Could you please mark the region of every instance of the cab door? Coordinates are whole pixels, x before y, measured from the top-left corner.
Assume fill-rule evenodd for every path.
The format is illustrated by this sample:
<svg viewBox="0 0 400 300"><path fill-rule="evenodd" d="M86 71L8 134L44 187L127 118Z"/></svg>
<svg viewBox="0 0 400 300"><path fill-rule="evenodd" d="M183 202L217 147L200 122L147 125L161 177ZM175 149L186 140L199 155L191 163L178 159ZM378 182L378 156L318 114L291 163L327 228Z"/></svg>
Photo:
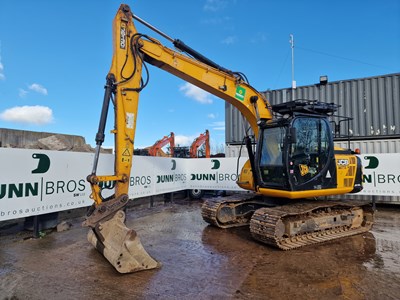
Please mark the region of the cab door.
<svg viewBox="0 0 400 300"><path fill-rule="evenodd" d="M291 125L291 133L295 135L291 140L288 150L288 170L290 186L292 190L310 190L330 188L336 186L336 174L333 141L330 125L326 118L305 116L298 116L293 119Z"/></svg>

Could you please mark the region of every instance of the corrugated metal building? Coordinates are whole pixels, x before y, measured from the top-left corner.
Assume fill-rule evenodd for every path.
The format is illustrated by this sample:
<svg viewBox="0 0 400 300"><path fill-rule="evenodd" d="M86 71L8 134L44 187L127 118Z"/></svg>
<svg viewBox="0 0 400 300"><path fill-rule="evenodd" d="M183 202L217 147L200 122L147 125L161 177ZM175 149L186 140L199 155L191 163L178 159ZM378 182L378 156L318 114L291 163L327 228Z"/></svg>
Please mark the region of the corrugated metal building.
<svg viewBox="0 0 400 300"><path fill-rule="evenodd" d="M351 148L359 148L364 153L400 153L400 73L396 73L372 77L337 81L297 87L293 92L293 99L291 88L272 90L263 93L272 105L289 101L296 99L317 100L341 105L337 114L344 116L353 117L349 128L341 128L341 134L347 134L351 136ZM226 156L238 156L238 146L244 137L245 129L250 127L242 117L239 111L231 105L227 103L225 107L226 141ZM379 197L380 202L400 203L400 197ZM347 147L347 142L337 141L338 146Z"/></svg>
<svg viewBox="0 0 400 300"><path fill-rule="evenodd" d="M341 105L338 112L339 115L348 116L353 118L352 125L341 134L349 134L355 139L387 139L400 138L400 73L357 79L344 80L298 87L294 91L294 99L319 100L325 102L330 102ZM226 145L231 145L240 144L244 136L245 128L249 127L247 123L243 119L239 111L231 105L227 103L225 107L226 141ZM264 92L265 96L272 105L281 103L292 100L292 88L273 90ZM394 151L400 152L400 148Z"/></svg>

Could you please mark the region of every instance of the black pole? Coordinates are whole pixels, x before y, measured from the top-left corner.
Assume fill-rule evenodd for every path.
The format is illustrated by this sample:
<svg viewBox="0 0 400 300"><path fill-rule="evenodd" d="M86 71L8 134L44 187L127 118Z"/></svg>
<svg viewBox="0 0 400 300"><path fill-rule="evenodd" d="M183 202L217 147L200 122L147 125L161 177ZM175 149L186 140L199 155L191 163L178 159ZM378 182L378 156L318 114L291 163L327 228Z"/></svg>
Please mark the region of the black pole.
<svg viewBox="0 0 400 300"><path fill-rule="evenodd" d="M376 210L376 197L374 194L372 197L372 208L375 213Z"/></svg>
<svg viewBox="0 0 400 300"><path fill-rule="evenodd" d="M40 224L39 220L40 216L39 215L35 215L33 218L33 228L34 238L39 238L40 234L39 233L39 222Z"/></svg>

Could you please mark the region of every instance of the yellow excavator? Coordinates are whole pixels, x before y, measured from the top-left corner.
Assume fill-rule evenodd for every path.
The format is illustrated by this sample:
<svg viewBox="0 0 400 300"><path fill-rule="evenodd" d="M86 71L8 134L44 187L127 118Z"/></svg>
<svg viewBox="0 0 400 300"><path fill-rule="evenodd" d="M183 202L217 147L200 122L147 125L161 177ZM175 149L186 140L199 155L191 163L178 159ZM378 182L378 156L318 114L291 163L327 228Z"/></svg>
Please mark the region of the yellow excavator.
<svg viewBox="0 0 400 300"><path fill-rule="evenodd" d="M258 241L286 250L369 231L373 223L373 211L370 205L346 201L327 200L325 196L353 193L362 190L362 168L360 160L352 150L334 148L332 126L329 120L339 108L335 104L306 100L297 100L272 106L263 95L250 85L245 75L222 67L180 41L172 38L133 14L129 6L122 3L113 22L113 54L111 68L106 78L105 93L96 141L96 149L92 172L87 178L91 186L94 203L88 211L84 225L90 227L88 239L109 261L119 272L126 273L156 268L161 265L145 251L135 231L126 227L124 209L128 201L129 178L131 173L139 95L148 83L148 63L183 79L228 102L238 109L248 122L255 138L249 135L244 140L249 157L242 168L237 184L251 193L237 193L231 196L206 200L202 207L202 217L208 223L222 228L249 225L251 234ZM96 173L110 102L114 105L115 123L112 132L115 137L115 171L113 175L97 175ZM138 21L172 42L176 50L169 49L152 37L137 32L133 20ZM106 198L102 194L102 182L115 181L114 195Z"/></svg>

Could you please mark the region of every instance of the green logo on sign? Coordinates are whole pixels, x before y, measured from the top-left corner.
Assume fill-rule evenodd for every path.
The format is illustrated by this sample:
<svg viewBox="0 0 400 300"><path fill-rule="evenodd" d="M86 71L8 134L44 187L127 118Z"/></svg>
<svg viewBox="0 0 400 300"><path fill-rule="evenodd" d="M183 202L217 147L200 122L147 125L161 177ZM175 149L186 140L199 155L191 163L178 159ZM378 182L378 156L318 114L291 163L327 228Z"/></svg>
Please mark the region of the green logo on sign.
<svg viewBox="0 0 400 300"><path fill-rule="evenodd" d="M46 154L36 153L35 153L31 156L35 159L38 159L38 166L36 169L32 170L32 173L45 173L49 170L50 166L50 159Z"/></svg>
<svg viewBox="0 0 400 300"><path fill-rule="evenodd" d="M241 101L244 101L245 94L246 92L245 88L241 87L242 86L237 86L236 92L235 94L235 98Z"/></svg>
<svg viewBox="0 0 400 300"><path fill-rule="evenodd" d="M373 156L365 156L364 159L369 161L368 166L364 167L367 169L373 169L378 167L379 163L379 162L378 158L377 158Z"/></svg>
<svg viewBox="0 0 400 300"><path fill-rule="evenodd" d="M219 169L220 165L220 164L219 160L213 159L210 161L214 164L213 165L211 169Z"/></svg>

